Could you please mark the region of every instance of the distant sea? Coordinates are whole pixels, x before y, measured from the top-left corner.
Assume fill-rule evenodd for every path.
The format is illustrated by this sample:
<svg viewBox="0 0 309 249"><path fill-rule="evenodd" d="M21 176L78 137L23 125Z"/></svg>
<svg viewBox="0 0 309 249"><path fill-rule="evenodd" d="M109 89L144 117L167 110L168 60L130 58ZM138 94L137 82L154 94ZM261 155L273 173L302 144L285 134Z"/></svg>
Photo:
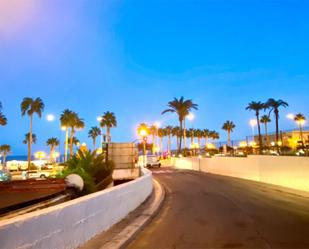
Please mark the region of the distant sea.
<svg viewBox="0 0 309 249"><path fill-rule="evenodd" d="M27 155L20 155L18 156L7 156L7 157L6 161L10 161L14 160L21 161L27 161ZM61 160L65 159L64 158L63 154L62 156L61 154ZM35 160L36 159L32 156L31 160ZM3 158L0 158L0 162L1 160Z"/></svg>

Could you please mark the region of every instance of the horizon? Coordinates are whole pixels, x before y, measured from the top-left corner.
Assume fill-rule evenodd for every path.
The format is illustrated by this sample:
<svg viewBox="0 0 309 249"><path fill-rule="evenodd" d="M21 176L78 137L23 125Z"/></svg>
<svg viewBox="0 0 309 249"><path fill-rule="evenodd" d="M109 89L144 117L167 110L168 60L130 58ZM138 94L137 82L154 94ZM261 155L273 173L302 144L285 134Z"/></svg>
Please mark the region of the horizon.
<svg viewBox="0 0 309 249"><path fill-rule="evenodd" d="M187 127L214 129L220 133L220 141L226 140L226 133L221 128L224 121L231 120L237 125L231 139L242 139L252 133L249 121L255 114L244 109L250 101L265 101L269 98L282 99L289 103L289 107L280 111L280 130L297 128L293 122L285 117L289 113L302 113L309 118L308 103L309 78L308 65L309 17L306 12L309 3L302 1L253 1L249 3L243 0L225 1L171 1L167 3L162 1L99 1L88 3L81 1L48 1L30 0L26 4L16 0L0 2L0 79L2 110L8 120L8 125L0 128L0 144L11 144L13 155L25 155L28 147L21 143L29 127L29 117L21 117L20 104L24 97L41 97L45 104L42 119L34 118L34 132L39 140L33 147L33 151L47 150L45 143L48 137L60 137L64 142L64 133L60 131L59 115L66 108L76 111L86 122L86 128L75 135L82 141L91 144L87 134L90 127L98 126L97 117L107 111L115 112L119 127L112 129L112 142L129 142L135 139L137 125L142 122L153 123L159 120L163 125L178 125L177 116L170 114L160 115L171 99L182 96L199 105L199 111L194 111L195 119ZM49 113L56 116L55 122L47 122L46 117ZM274 131L274 121L270 125L270 131Z"/></svg>

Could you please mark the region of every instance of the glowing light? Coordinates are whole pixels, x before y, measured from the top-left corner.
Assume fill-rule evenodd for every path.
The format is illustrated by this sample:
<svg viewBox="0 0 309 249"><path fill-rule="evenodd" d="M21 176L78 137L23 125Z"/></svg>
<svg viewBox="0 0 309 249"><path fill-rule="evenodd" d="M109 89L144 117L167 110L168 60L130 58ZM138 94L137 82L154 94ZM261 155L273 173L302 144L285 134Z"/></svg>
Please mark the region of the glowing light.
<svg viewBox="0 0 309 249"><path fill-rule="evenodd" d="M146 137L148 134L146 129L142 129L139 131L139 135L143 137Z"/></svg>
<svg viewBox="0 0 309 249"><path fill-rule="evenodd" d="M239 147L243 147L242 148L247 146L247 142L246 141L242 141L239 143Z"/></svg>
<svg viewBox="0 0 309 249"><path fill-rule="evenodd" d="M63 131L64 131L68 128L66 126L62 126L61 129Z"/></svg>
<svg viewBox="0 0 309 249"><path fill-rule="evenodd" d="M48 114L46 117L47 121L51 122L55 120L55 116L52 114Z"/></svg>
<svg viewBox="0 0 309 249"><path fill-rule="evenodd" d="M102 120L102 116L98 116L97 119L98 122L101 122Z"/></svg>
<svg viewBox="0 0 309 249"><path fill-rule="evenodd" d="M200 159L203 157L200 155L197 157Z"/></svg>
<svg viewBox="0 0 309 249"><path fill-rule="evenodd" d="M275 146L275 142L271 142L271 146Z"/></svg>
<svg viewBox="0 0 309 249"><path fill-rule="evenodd" d="M253 147L256 146L256 142L254 141L252 141L248 144L251 144L249 145Z"/></svg>
<svg viewBox="0 0 309 249"><path fill-rule="evenodd" d="M158 121L157 120L154 124L154 125L156 128L160 128L161 127L161 123Z"/></svg>
<svg viewBox="0 0 309 249"><path fill-rule="evenodd" d="M36 158L40 160L45 158L46 157L46 153L43 151L39 151L34 154L35 158Z"/></svg>
<svg viewBox="0 0 309 249"><path fill-rule="evenodd" d="M60 153L58 152L54 152L52 155L53 158L57 158L60 157Z"/></svg>
<svg viewBox="0 0 309 249"><path fill-rule="evenodd" d="M282 146L282 141L278 141L278 146Z"/></svg>
<svg viewBox="0 0 309 249"><path fill-rule="evenodd" d="M193 113L189 113L186 117L189 121L192 121L194 118L194 114Z"/></svg>
<svg viewBox="0 0 309 249"><path fill-rule="evenodd" d="M98 148L96 151L96 153L97 155L102 154L103 151L102 148Z"/></svg>
<svg viewBox="0 0 309 249"><path fill-rule="evenodd" d="M250 119L249 123L251 127L253 127L257 125L257 120L255 119Z"/></svg>
<svg viewBox="0 0 309 249"><path fill-rule="evenodd" d="M291 120L294 120L295 116L294 114L290 113L289 114L288 113L286 117Z"/></svg>
<svg viewBox="0 0 309 249"><path fill-rule="evenodd" d="M214 149L215 147L216 146L210 143L209 143L205 146L209 149Z"/></svg>

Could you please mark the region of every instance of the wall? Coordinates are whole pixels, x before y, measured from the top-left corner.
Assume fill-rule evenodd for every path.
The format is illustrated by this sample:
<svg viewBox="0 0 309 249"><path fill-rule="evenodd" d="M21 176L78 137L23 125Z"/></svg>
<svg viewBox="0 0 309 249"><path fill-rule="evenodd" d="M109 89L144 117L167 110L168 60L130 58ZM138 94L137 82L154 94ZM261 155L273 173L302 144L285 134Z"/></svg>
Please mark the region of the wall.
<svg viewBox="0 0 309 249"><path fill-rule="evenodd" d="M173 158L172 163L176 168L185 169L200 170L204 172L236 177L251 180L273 184L304 191L309 191L309 158L307 157L270 156L249 156L245 158L239 157L229 157L197 158Z"/></svg>
<svg viewBox="0 0 309 249"><path fill-rule="evenodd" d="M10 219L0 221L0 247L8 249L32 248L37 249L41 248L50 249L75 248L90 239L97 234L106 230L119 221L136 208L152 193L152 176L150 171L143 169L143 176L130 182L86 196L58 205Z"/></svg>

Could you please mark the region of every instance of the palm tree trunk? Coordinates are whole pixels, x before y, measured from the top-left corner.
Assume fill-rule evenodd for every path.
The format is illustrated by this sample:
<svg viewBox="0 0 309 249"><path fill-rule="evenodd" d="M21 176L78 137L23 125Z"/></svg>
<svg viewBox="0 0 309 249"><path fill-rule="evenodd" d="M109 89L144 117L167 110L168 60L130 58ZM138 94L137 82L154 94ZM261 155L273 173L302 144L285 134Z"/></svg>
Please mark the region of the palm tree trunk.
<svg viewBox="0 0 309 249"><path fill-rule="evenodd" d="M50 154L50 161L53 162L54 162L54 145L51 145Z"/></svg>
<svg viewBox="0 0 309 249"><path fill-rule="evenodd" d="M65 143L65 148L64 161L66 162L67 161L68 147L68 139L69 133L68 135L69 131L68 127L66 127Z"/></svg>
<svg viewBox="0 0 309 249"><path fill-rule="evenodd" d="M205 149L207 147L208 139L207 135L206 137L205 135Z"/></svg>
<svg viewBox="0 0 309 249"><path fill-rule="evenodd" d="M194 142L194 138L191 134L191 144L195 143Z"/></svg>
<svg viewBox="0 0 309 249"><path fill-rule="evenodd" d="M74 128L72 126L71 130L70 139L70 155L69 153L70 157L71 158L73 154L73 139L75 132Z"/></svg>
<svg viewBox="0 0 309 249"><path fill-rule="evenodd" d="M303 146L303 136L302 125L303 124L299 123L300 137L300 138Z"/></svg>
<svg viewBox="0 0 309 249"><path fill-rule="evenodd" d="M259 151L260 155L262 151L262 144L263 146L262 142L262 138L261 133L260 122L259 115L257 112L256 116L257 120L258 131L259 145Z"/></svg>
<svg viewBox="0 0 309 249"><path fill-rule="evenodd" d="M30 129L29 134L28 149L28 170L30 170L31 162L31 150L32 140L32 136L33 120L33 115L30 115Z"/></svg>
<svg viewBox="0 0 309 249"><path fill-rule="evenodd" d="M168 138L168 153L170 156L171 148L171 136L169 133Z"/></svg>
<svg viewBox="0 0 309 249"><path fill-rule="evenodd" d="M185 118L183 121L183 132L184 146L184 150L186 150L186 127Z"/></svg>
<svg viewBox="0 0 309 249"><path fill-rule="evenodd" d="M152 134L152 154L155 154L155 134Z"/></svg>
<svg viewBox="0 0 309 249"><path fill-rule="evenodd" d="M230 137L230 133L232 132L228 131L228 146L230 146L230 139L231 141Z"/></svg>
<svg viewBox="0 0 309 249"><path fill-rule="evenodd" d="M183 130L182 123L183 125L182 120L179 120L180 124L179 128L180 126L180 134L178 148L178 154L181 153L182 140Z"/></svg>
<svg viewBox="0 0 309 249"><path fill-rule="evenodd" d="M161 156L163 156L163 137L160 137L160 146Z"/></svg>
<svg viewBox="0 0 309 249"><path fill-rule="evenodd" d="M111 141L110 131L110 127L108 126L106 126L107 136L107 142L110 143Z"/></svg>
<svg viewBox="0 0 309 249"><path fill-rule="evenodd" d="M93 150L97 149L96 148L96 138L93 138Z"/></svg>
<svg viewBox="0 0 309 249"><path fill-rule="evenodd" d="M277 110L273 111L275 112L275 116L276 126L276 143L278 146L279 136L279 115Z"/></svg>
<svg viewBox="0 0 309 249"><path fill-rule="evenodd" d="M7 155L5 151L3 154L3 166L5 170L7 169L6 166L6 157Z"/></svg>
<svg viewBox="0 0 309 249"><path fill-rule="evenodd" d="M198 145L200 149L201 146L201 137L198 137Z"/></svg>
<svg viewBox="0 0 309 249"><path fill-rule="evenodd" d="M267 123L265 123L265 131L266 143L268 147L269 145L269 139L268 134Z"/></svg>
<svg viewBox="0 0 309 249"><path fill-rule="evenodd" d="M176 137L177 151L179 148L179 136L177 134Z"/></svg>

